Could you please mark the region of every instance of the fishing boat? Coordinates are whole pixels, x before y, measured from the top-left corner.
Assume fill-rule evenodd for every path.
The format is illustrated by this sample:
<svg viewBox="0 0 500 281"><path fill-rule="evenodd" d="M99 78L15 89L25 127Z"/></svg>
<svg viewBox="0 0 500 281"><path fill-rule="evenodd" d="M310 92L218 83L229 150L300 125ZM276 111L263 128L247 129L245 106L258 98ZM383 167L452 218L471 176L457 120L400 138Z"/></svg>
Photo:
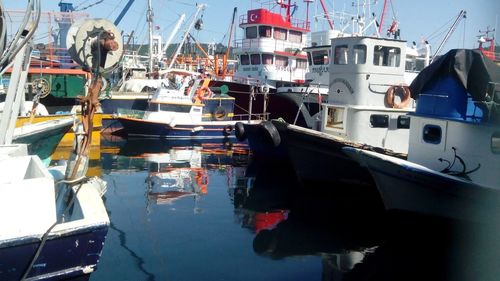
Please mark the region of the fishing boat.
<svg viewBox="0 0 500 281"><path fill-rule="evenodd" d="M235 112L239 114L245 113L251 102L253 104L254 112L259 113L268 112L279 117L292 111L283 104L273 103L268 94L275 93L277 88L283 85L299 85L304 83L305 75L307 68L307 56L303 50L307 45L307 35L310 29L308 20L299 19L294 14L298 7L295 3L293 4L289 1L273 1L263 2L260 8L249 10L239 17L239 26L244 32L244 37L236 41L236 45L233 52L239 62L234 75L225 75L213 80L212 85L218 87L225 85L229 87L229 95L235 98L238 106ZM310 1L304 1L309 7ZM252 88L257 89L252 92Z"/></svg>
<svg viewBox="0 0 500 281"><path fill-rule="evenodd" d="M12 140L13 143L24 144L28 144L28 154L33 155L37 154L43 162L48 164L51 160L51 156L63 138L72 128L76 121L74 117L70 117L66 118L61 118L32 124L28 124L15 128Z"/></svg>
<svg viewBox="0 0 500 281"><path fill-rule="evenodd" d="M17 31L24 36L14 38L0 58L5 63L0 68L2 72L8 64L13 64L12 79L7 92L6 103L0 124L0 168L2 175L0 182L0 219L3 229L0 235L0 280L58 280L76 278L87 278L96 269L103 247L109 225L109 219L102 198L106 188L106 183L100 179L85 177L88 167L91 138L92 122L92 116L96 109L95 101L102 85L97 77L93 76L93 82L87 96L81 99L82 113L81 133L75 140L74 150L67 163L63 165L49 168L45 167L38 156L28 154L27 146L10 144L24 91L32 49L32 38L40 18L40 1L29 1L26 13L26 21ZM112 51L119 55L120 42L116 42L110 33L114 26L107 24L104 30L96 31L97 27L103 27L98 20L87 22L87 27L79 28L77 34L86 38L85 42L77 42L77 50L81 51L80 47L90 50L90 44L98 37L100 55ZM86 59L96 62L93 58L96 54L95 50L86 54ZM106 60L101 60L99 65L103 71L107 70ZM0 42L6 42L1 37Z"/></svg>
<svg viewBox="0 0 500 281"><path fill-rule="evenodd" d="M221 139L234 137L234 125L236 122L235 118L243 118L243 116L234 116L233 112L235 99L221 93L215 94L208 86L211 79L194 79L187 76L179 89L177 85L171 83L158 89L150 101L148 110L140 114L143 116L134 117L120 116L116 119L122 124L124 132L129 136L150 137L177 139ZM247 121L253 123L259 122L258 120Z"/></svg>
<svg viewBox="0 0 500 281"><path fill-rule="evenodd" d="M300 180L304 182L327 182L338 180L371 183L372 179L368 171L359 167L358 163L347 157L341 150L343 146L366 147L404 157L408 150L409 118L406 113L414 111L414 103L410 96L409 90L405 83L405 68L406 42L402 40L363 36L335 38L331 40L331 53L334 54L330 66L329 92L327 101L322 103L321 131L288 124L283 125L277 120L270 121L260 131L272 146L263 146L260 154L265 156L269 150L281 147L282 154L291 161ZM251 130L249 125L243 124L246 133ZM252 137L247 134L250 145L253 150ZM238 137L243 134L237 132ZM237 130L243 126L238 125Z"/></svg>
<svg viewBox="0 0 500 281"><path fill-rule="evenodd" d="M500 181L497 173L500 169L500 87L500 68L483 53L478 50L455 49L450 51L423 70L410 86L414 98L418 100L416 111L410 114L411 121L408 156L406 160L360 149L344 148L346 153L368 169L375 180L387 210L398 210L463 220L499 223L500 207Z"/></svg>

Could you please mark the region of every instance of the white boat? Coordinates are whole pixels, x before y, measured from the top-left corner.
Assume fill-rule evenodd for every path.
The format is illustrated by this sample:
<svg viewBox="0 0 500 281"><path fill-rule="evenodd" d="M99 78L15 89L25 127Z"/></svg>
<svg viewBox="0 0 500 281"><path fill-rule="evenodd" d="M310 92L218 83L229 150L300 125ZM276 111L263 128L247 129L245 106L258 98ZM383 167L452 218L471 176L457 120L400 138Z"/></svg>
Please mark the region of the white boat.
<svg viewBox="0 0 500 281"><path fill-rule="evenodd" d="M329 182L333 180L362 181L371 181L369 173L364 169L360 169L358 163L351 160L342 153L341 148L347 145L358 147L365 146L395 154L405 155L408 150L409 120L406 113L414 111L414 103L405 82L405 72L406 42L401 40L361 36L335 38L331 40L331 52L335 56L330 62L328 100L322 103L321 132L294 125L283 125L274 120L261 132L272 138L272 146L268 146L267 150L278 148L286 153L294 165L297 175L301 181L314 181ZM254 149L251 135L247 134L251 148ZM268 153L265 149L261 149L264 155ZM245 131L251 131L246 124ZM237 136L242 135L237 130Z"/></svg>
<svg viewBox="0 0 500 281"><path fill-rule="evenodd" d="M234 116L234 98L226 95L216 94L209 89L210 79L196 79L186 76L182 85L179 88L175 85L170 84L164 85L156 91L149 103L148 111L143 112L142 116L135 117L119 116L118 121L122 124L124 132L129 136L149 137L177 139L221 139L234 137L234 126L237 121L236 118L244 118L241 116ZM261 121L253 119L250 123L254 124Z"/></svg>
<svg viewBox="0 0 500 281"><path fill-rule="evenodd" d="M63 127L73 124L59 120L36 124L16 129L15 124L24 94L30 56L33 43L31 39L37 27L40 17L40 0L29 1L25 16L27 20L18 30L23 36L16 37L0 57L5 63L0 68L0 73L12 63L12 79L8 89L0 126L0 222L2 228L0 235L0 280L58 280L76 278L87 278L95 270L101 254L109 225L109 219L101 197L106 189L106 183L98 178L89 178L85 176L88 166L88 156L92 136L83 132L90 132L92 127L92 116L95 111L95 104L89 101L96 98L100 88L100 83L93 83L89 95L81 99L87 110L83 114L83 131L75 141L74 151L68 164L47 169L37 155L29 155L26 144L10 144L18 129L17 136L33 137L33 133L40 135L40 129L48 129L62 123ZM104 58L109 52L104 47L104 42L118 45L107 31L98 30L93 22L89 22L91 30L78 30L86 39L105 36L98 49L103 51ZM101 60L99 65L104 72L107 60ZM96 53L92 52L85 57L92 61ZM5 42L3 37L0 42Z"/></svg>
<svg viewBox="0 0 500 281"><path fill-rule="evenodd" d="M279 103L291 104L295 105L292 109L295 115L293 119L289 123L319 130L321 118L321 103L328 98L330 72L331 46L330 40L337 37L360 36L346 33L335 30L312 32L310 46L303 49L307 54L308 58L308 70L305 75L305 83L302 85L277 87L275 100ZM427 44L417 49L416 46L406 47L406 54L404 80L404 84L409 85L416 76L424 67L428 65L430 54L430 46ZM337 67L333 64L332 68Z"/></svg>
<svg viewBox="0 0 500 281"><path fill-rule="evenodd" d="M38 156L28 155L26 144L0 146L0 169L2 174L0 182L0 220L2 227L0 237L0 280L20 280L22 276L28 280L51 280L89 275L96 269L108 230L109 219L101 197L107 188L105 182L96 177L69 187L64 182L64 167L46 168Z"/></svg>
<svg viewBox="0 0 500 281"><path fill-rule="evenodd" d="M500 68L477 50L452 50L422 71L410 87L418 101L416 112L411 114L409 149L407 160L400 159L364 150L349 148L344 149L351 157L367 167L375 180L387 210L407 211L456 219L500 223L500 179L497 174L500 169L500 87Z"/></svg>

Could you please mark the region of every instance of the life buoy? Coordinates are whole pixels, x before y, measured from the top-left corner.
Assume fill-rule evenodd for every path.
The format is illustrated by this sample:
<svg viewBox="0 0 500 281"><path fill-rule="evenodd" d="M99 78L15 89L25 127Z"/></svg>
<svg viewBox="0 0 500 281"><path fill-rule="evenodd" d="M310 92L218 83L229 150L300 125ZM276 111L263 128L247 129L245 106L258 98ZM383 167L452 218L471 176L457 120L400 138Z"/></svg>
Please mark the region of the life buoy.
<svg viewBox="0 0 500 281"><path fill-rule="evenodd" d="M202 101L207 98L209 98L212 94L212 92L209 87L205 86L203 86L198 89L197 90L196 94L198 99L201 101Z"/></svg>
<svg viewBox="0 0 500 281"><path fill-rule="evenodd" d="M225 119L227 115L226 109L224 107L220 106L219 106L217 107L216 107L212 114L214 120L219 121L221 121Z"/></svg>
<svg viewBox="0 0 500 281"><path fill-rule="evenodd" d="M409 104L411 100L410 90L408 86L391 86L387 91L385 96L385 100L387 104L390 108L395 108L399 109L406 108ZM401 88L403 92L403 95L401 99L401 102L398 103L394 101L394 99L396 92L398 88Z"/></svg>
<svg viewBox="0 0 500 281"><path fill-rule="evenodd" d="M246 135L243 123L241 122L237 122L235 125L235 135L238 141L244 141L246 139Z"/></svg>
<svg viewBox="0 0 500 281"><path fill-rule="evenodd" d="M223 132L224 136L227 136L231 135L231 134L233 130L233 126L229 125L228 125L223 128Z"/></svg>

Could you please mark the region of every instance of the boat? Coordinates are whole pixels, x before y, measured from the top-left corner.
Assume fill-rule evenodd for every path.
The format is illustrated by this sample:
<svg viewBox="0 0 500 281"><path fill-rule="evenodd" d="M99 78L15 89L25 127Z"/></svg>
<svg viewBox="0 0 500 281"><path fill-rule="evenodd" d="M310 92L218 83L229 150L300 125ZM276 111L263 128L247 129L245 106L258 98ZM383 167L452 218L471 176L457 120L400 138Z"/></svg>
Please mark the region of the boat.
<svg viewBox="0 0 500 281"><path fill-rule="evenodd" d="M408 150L409 118L406 113L414 111L414 103L410 96L409 90L405 83L405 66L406 42L402 40L364 36L337 37L331 40L331 52L335 55L330 65L330 76L328 100L322 103L321 131L290 124L283 125L280 120L271 120L261 132L271 145L252 144L252 138L248 133L246 136L252 149L261 145L261 151L255 151L264 156L278 147L282 151L281 156L292 162L297 175L302 182L330 182L336 180L362 182L372 184L372 180L368 171L342 153L342 146L367 147L404 158ZM237 136L243 135L239 131L243 125L244 132L251 130L248 124L237 125Z"/></svg>
<svg viewBox="0 0 500 281"><path fill-rule="evenodd" d="M101 197L105 189L105 182L96 178L70 185L64 183L64 166L47 169L38 156L28 155L25 144L0 146L0 165L3 174L0 184L0 219L3 229L0 235L0 277L3 280L50 280L88 275L95 270L100 257L109 224L109 219Z"/></svg>
<svg viewBox="0 0 500 281"><path fill-rule="evenodd" d="M330 67L335 68L337 65L330 65L330 61L332 57L331 46L331 39L339 37L362 36L366 35L383 38L380 34L380 29L370 33L368 27L372 24L366 24L364 18L359 18L351 33L347 31L348 26L344 26L338 30L334 29L312 32L311 35L310 45L303 49L307 55L308 61L308 70L305 75L305 84L292 86L288 85L282 86L276 89L276 94L273 98L273 102L280 104L287 104L291 108L289 114L281 116L286 121L291 124L313 129L320 130L321 108L321 103L328 99L328 94L330 77L329 73ZM418 47L416 45L406 46L405 65L404 82L407 86L424 67L428 65L430 60L430 48L429 44L424 44ZM375 17L370 22L375 22Z"/></svg>
<svg viewBox="0 0 500 281"><path fill-rule="evenodd" d="M38 155L42 162L49 164L51 160L51 156L58 146L63 138L71 129L75 123L76 120L72 117L62 118L31 124L27 124L15 128L12 140L13 143L24 144L28 144L28 154L33 155Z"/></svg>
<svg viewBox="0 0 500 281"><path fill-rule="evenodd" d="M23 34L23 41L15 37L2 54L1 60L6 63L0 68L0 72L12 63L12 80L8 88L5 107L0 124L0 168L2 175L0 182L0 219L3 229L0 235L0 280L58 280L76 278L88 278L91 273L96 270L110 223L102 197L106 190L106 184L102 179L86 177L88 165L91 140L92 121L92 116L96 109L95 101L102 85L94 74L88 96L81 98L83 122L76 127L83 129L75 140L74 150L68 161L63 165L46 168L37 155L29 155L26 144L10 144L25 88L32 48L32 38L40 19L40 1L29 1L25 15L28 20L18 29L18 34ZM108 42L115 39L109 33L113 25L107 25L104 31L95 29L99 21L88 21L86 28L78 28L78 34L90 39L78 47L90 50L90 45L97 36L103 36L99 49L108 57L110 51L119 54L119 42ZM98 66L105 72L109 67L103 59ZM85 55L88 60L94 61L95 51ZM43 127L41 123L30 126ZM115 46L110 50L104 46ZM0 42L6 42L1 37Z"/></svg>
<svg viewBox="0 0 500 281"><path fill-rule="evenodd" d="M118 120L121 124L126 135L130 137L150 137L176 139L222 139L234 137L234 126L237 118L242 118L246 116L235 116L233 112L235 99L224 94L212 92L209 87L210 79L196 79L186 75L181 86L171 83L158 89L150 101L146 112L138 113L138 117L118 116ZM247 121L255 124L258 120Z"/></svg>
<svg viewBox="0 0 500 281"><path fill-rule="evenodd" d="M272 101L272 93L275 93L277 88L283 85L300 85L304 83L305 75L307 68L307 55L302 49L307 46L307 35L310 30L309 21L300 19L293 16L293 12L298 7L296 3L293 4L289 1L275 1L263 2L261 8L249 10L239 18L239 26L244 30L244 37L236 41L236 45L233 52L239 62L234 75L226 75L213 80L211 85L218 87L225 85L229 88L229 95L236 99L236 114L243 114L251 103L255 113L271 112L271 118L283 116L293 111L284 105ZM310 1L304 1L309 7Z"/></svg>
<svg viewBox="0 0 500 281"><path fill-rule="evenodd" d="M391 211L395 210L477 222L492 222L498 225L500 212L500 181L496 173L500 170L500 87L500 67L479 50L454 49L442 56L421 72L410 86L414 98L418 100L416 111L410 114L411 119L408 158L405 160L357 148L343 148L347 154L369 170L377 185L386 209Z"/></svg>

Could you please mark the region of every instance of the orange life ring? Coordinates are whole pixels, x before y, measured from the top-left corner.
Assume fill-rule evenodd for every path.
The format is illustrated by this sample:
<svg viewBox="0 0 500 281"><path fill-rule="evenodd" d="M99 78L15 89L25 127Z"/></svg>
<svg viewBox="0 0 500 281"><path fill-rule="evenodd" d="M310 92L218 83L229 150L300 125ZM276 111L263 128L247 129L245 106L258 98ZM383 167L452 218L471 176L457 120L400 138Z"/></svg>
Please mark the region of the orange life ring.
<svg viewBox="0 0 500 281"><path fill-rule="evenodd" d="M207 98L209 98L212 94L212 92L209 87L203 86L199 88L196 93L197 97L200 101L202 101Z"/></svg>
<svg viewBox="0 0 500 281"><path fill-rule="evenodd" d="M408 86L391 86L387 91L385 96L385 100L388 106L392 108L402 109L407 107L411 101L411 97L410 90ZM403 95L401 99L401 102L397 103L394 99L396 92L397 88L401 88L403 91Z"/></svg>

